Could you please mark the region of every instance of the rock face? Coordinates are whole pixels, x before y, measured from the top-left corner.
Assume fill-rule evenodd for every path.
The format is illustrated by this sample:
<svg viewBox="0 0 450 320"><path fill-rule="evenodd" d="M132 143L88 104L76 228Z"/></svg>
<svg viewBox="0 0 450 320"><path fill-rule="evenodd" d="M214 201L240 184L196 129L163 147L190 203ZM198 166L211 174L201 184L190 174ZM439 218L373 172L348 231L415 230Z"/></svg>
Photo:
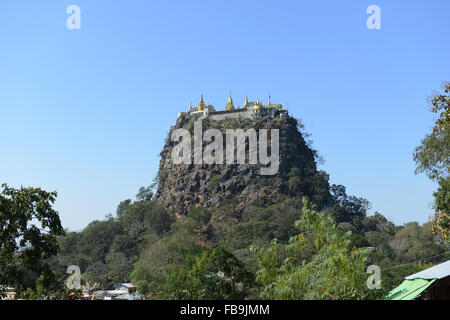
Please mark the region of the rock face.
<svg viewBox="0 0 450 320"><path fill-rule="evenodd" d="M266 166L248 163L248 148L246 148L247 162L243 164L222 164L192 164L175 164L172 160L171 156L174 146L180 143L171 141L173 130L184 128L191 133L193 147L193 138L195 115L183 115L178 120L175 126L172 126L162 151L158 176L159 183L155 198L177 216L186 215L188 209L192 206L203 206L211 209L229 203L229 214L239 215L250 202L258 199L267 205L282 202L290 197L299 197L303 195L320 197L320 191L316 190L320 182L328 185L327 178L316 169L315 152L308 147L299 129L299 125L296 119L290 117L286 119L266 117L258 119L228 119L220 121L215 121L206 119L202 121L203 132L214 127L223 133L224 155L224 160L226 156L225 140L227 129L240 129L247 130L253 128L257 133L261 129L279 129L279 170L275 175L260 175L260 168ZM211 142L203 142L202 151L207 146ZM235 143L234 153L238 149ZM245 140L248 147L248 139ZM267 144L271 145L270 139Z"/></svg>

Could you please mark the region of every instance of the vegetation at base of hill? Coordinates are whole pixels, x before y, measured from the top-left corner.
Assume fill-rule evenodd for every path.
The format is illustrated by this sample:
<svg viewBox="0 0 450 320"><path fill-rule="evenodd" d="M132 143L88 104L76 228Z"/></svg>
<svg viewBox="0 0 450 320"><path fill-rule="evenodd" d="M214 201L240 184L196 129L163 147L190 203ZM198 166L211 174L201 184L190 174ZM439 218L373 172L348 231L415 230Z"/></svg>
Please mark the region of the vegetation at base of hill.
<svg viewBox="0 0 450 320"><path fill-rule="evenodd" d="M116 283L131 281L137 285L139 292L161 299L261 298L282 298L286 297L309 298L381 298L401 281L404 276L421 270L429 265L449 258L446 248L433 233L431 222L420 225L414 221L398 227L379 213L367 217L369 203L364 199L347 195L345 187L333 185L325 205L320 209L313 210L295 197L281 203L267 205L260 199L251 202L239 217L228 214L234 205L232 199L223 202L219 207L209 208L194 206L188 209L188 215L176 219L154 199L151 187L140 189L135 201L128 199L118 205L115 216L109 215L102 221L93 221L81 232L64 232L58 228L58 220L51 208L50 194L37 192L42 198L24 197L37 200L32 208L46 213L42 216L51 217L54 229L53 237L58 236L59 253L55 256L46 255L41 265L48 264L47 275L35 276L31 282L23 286L21 297L28 298L52 297L61 299L74 298L64 286L67 266L75 264L81 268L83 284L96 289L112 289ZM382 273L382 289L369 292L362 290L364 274L359 269L370 264L380 265ZM327 263L334 263L356 280L353 285L333 283L332 279L339 270L327 269ZM305 282L300 287L283 288L282 284L314 275L323 286L315 290ZM56 254L57 244L52 241L51 254ZM25 273L35 270L33 266L27 265ZM8 203L2 198L2 211ZM251 253L250 247L260 248ZM338 289L344 285L348 290ZM340 259L338 263L333 262L336 258Z"/></svg>
<svg viewBox="0 0 450 320"><path fill-rule="evenodd" d="M2 247L2 264L2 270L18 270L13 274L2 273L2 286L16 286L20 297L28 299L76 299L80 294L65 287L67 265L77 264L82 269L82 282L92 288L110 289L120 282L134 281L140 292L161 299L214 299L271 298L337 298L381 298L391 289L400 283L405 275L417 272L449 257L432 232L432 222L420 225L416 221L397 227L379 213L367 217L368 201L347 195L344 186L332 186L327 206L318 211L296 199L266 206L261 200L254 200L244 211L242 216L215 222L216 211L229 210L233 202L227 202L218 208L190 207L187 216L176 219L155 201L150 187L140 189L135 201L125 200L118 205L115 216L108 215L104 220L91 222L82 232L64 232L60 226L58 215L51 207L56 194L32 188L15 189L4 187L1 200L2 213L23 212L22 219L37 218L49 232L43 233L37 229L16 229L24 235L20 253L31 252L24 255L15 255L19 247L6 252L7 247ZM364 268L369 264L378 264L382 271L382 289L370 292L364 291ZM2 232L2 240L10 236L5 228ZM301 281L315 276L314 282ZM292 283L292 287L283 287L283 283ZM26 257L36 258L32 263ZM353 282L343 283L352 277ZM338 284L332 279L342 279ZM41 256L34 254L40 250ZM331 263L335 268L328 268Z"/></svg>
<svg viewBox="0 0 450 320"><path fill-rule="evenodd" d="M231 253L223 247L218 247L215 249L208 249L203 247L189 250L181 249L183 260L169 275L166 282L159 287L160 293L159 298L166 299L198 300L207 299L219 300L228 299L243 299L248 296L248 292L253 286L253 274L247 270L243 262L238 259Z"/></svg>
<svg viewBox="0 0 450 320"><path fill-rule="evenodd" d="M81 232L69 232L59 239L61 251L51 264L61 277L68 265L75 264L81 267L83 282L93 287L105 289L112 288L116 283L131 281L137 285L139 292L161 299L255 298L260 298L261 292L265 298L300 297L295 293L306 290L302 298L382 298L387 292L400 283L405 273L415 271L448 258L444 247L433 234L431 222L421 225L416 222L396 226L379 213L367 217L369 203L364 199L347 195L344 186L333 186L327 208L313 210L295 198L283 203L265 206L262 201L256 200L245 209L242 216L216 221L217 211L228 210L232 204L226 203L218 208L191 207L188 211L188 215L175 219L150 197L138 197L136 201L126 200L120 203L115 216L108 216L102 221L94 221ZM361 265L378 264L382 269L382 289L369 292L355 286L349 291L342 292L336 284L335 291L321 290L308 292L304 287L294 288L288 293L279 288L280 284L296 276L306 277L307 270L325 270L325 263L335 260L335 256L326 256L332 252L340 252L343 271L351 266L358 284L364 286L365 273L359 273ZM268 282L261 282L262 259L272 258L277 249L277 270L285 269L287 273L272 279L272 291L267 289ZM320 278L324 285L334 287L331 275L324 271ZM226 287L214 289L214 294L207 290L212 284L208 281L221 282ZM261 251L250 252L251 246L258 247ZM241 290L240 283L246 283L245 290ZM299 227L301 232L305 237L299 237ZM318 247L314 240L319 241Z"/></svg>
<svg viewBox="0 0 450 320"><path fill-rule="evenodd" d="M317 299L333 300L354 299L363 299L366 295L365 280L366 262L368 258L368 250L352 246L351 231L344 232L338 229L333 218L324 212L318 213L304 198L301 218L294 223L301 233L291 237L288 243L283 245L278 244L276 239L272 240L269 247L252 247L252 251L257 255L259 269L256 273L256 279L263 287L261 294L262 298L287 300L296 299L306 300Z"/></svg>
<svg viewBox="0 0 450 320"><path fill-rule="evenodd" d="M52 260L52 266L60 274L64 274L68 265L78 265L83 272L83 279L88 286L102 288L110 288L117 283L129 281L134 263L138 260L142 248L155 241L169 230L175 219L155 202L150 199L154 196L147 188L141 188L136 201L127 200L123 201L118 205L115 217L108 215L104 221L93 221L81 232L69 232L59 240L61 251L59 255Z"/></svg>

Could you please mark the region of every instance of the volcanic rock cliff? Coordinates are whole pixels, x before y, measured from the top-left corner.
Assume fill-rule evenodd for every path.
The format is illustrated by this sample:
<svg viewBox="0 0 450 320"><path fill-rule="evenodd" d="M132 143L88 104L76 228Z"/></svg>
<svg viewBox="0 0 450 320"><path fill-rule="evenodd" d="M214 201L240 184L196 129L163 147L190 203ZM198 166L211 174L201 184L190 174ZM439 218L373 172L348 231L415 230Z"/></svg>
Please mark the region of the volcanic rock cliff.
<svg viewBox="0 0 450 320"><path fill-rule="evenodd" d="M206 119L202 120L202 132L214 127L225 135L227 129L241 129L246 130L254 128L257 132L261 129L279 129L279 171L273 175L260 175L260 168L264 166L259 163L255 165L246 163L242 164L175 164L172 160L171 155L174 147L178 142L173 142L171 138L174 130L183 128L187 130L193 135L194 123L198 118L194 115L186 114L178 118L176 125L171 128L162 151L158 176L158 186L155 197L168 210L178 216L186 215L189 208L193 206L201 206L212 209L227 204L228 214L238 216L249 203L257 199L266 206L275 203L280 203L292 197L300 198L304 195L308 196L317 204L322 204L328 196L328 175L316 169L315 152L307 144L301 132L301 124L295 119L291 117L284 119L267 116L253 119L226 119L219 121ZM203 150L207 143L203 142Z"/></svg>

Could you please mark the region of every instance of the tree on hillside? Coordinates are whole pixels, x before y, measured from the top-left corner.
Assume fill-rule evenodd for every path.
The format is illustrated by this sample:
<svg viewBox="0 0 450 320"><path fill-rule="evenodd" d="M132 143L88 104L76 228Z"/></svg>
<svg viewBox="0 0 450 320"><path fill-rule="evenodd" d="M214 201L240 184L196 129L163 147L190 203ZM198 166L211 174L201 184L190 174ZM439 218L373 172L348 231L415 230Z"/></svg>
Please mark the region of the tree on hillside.
<svg viewBox="0 0 450 320"><path fill-rule="evenodd" d="M450 233L450 178L448 177L439 181L439 186L436 192L433 194L435 199L434 204L434 208L436 212L433 221L432 229L435 234L441 235L444 239L448 240Z"/></svg>
<svg viewBox="0 0 450 320"><path fill-rule="evenodd" d="M428 100L431 105L431 112L438 115L431 133L425 136L420 145L414 151L413 156L416 163L416 173L424 173L431 179L439 183L439 187L438 192L434 193L435 201L434 207L436 212L433 221L433 230L443 238L447 239L450 234L450 214L449 210L450 188L449 176L450 164L450 82L444 82L442 86L444 93L437 92Z"/></svg>
<svg viewBox="0 0 450 320"><path fill-rule="evenodd" d="M169 276L166 283L162 287L163 297L168 298L197 300L202 299L244 299L253 281L253 275L247 271L244 264L231 253L223 247L219 247L213 250L205 248L199 249L183 250L184 263L178 266Z"/></svg>
<svg viewBox="0 0 450 320"><path fill-rule="evenodd" d="M64 234L58 213L52 207L57 197L57 192L47 192L38 188L25 188L15 189L3 184L0 194L0 291L9 286L15 287L19 295L23 292L36 290L36 279L39 279L39 286L41 291L45 291L44 287L53 285L55 274L50 268L48 261L51 257L57 254L59 247L56 237Z"/></svg>
<svg viewBox="0 0 450 320"><path fill-rule="evenodd" d="M108 217L107 220L101 221L96 220L90 223L83 231L77 246L78 252L86 257L89 257L90 263L93 263L97 261L105 262L106 256L115 237L122 233L122 229L119 223L112 217Z"/></svg>
<svg viewBox="0 0 450 320"><path fill-rule="evenodd" d="M141 249L139 260L134 264L134 268L131 274L131 281L136 284L139 291L144 293L157 292L159 287L166 282L169 275L183 260L182 254L180 252L181 248L187 249L198 248L198 239L196 236L195 231L197 224L194 220L188 217L184 217L177 220L172 226L169 232L159 239L156 235L145 244L147 245Z"/></svg>
<svg viewBox="0 0 450 320"><path fill-rule="evenodd" d="M409 262L440 254L443 253L443 248L435 242L435 237L431 230L432 228L431 223L426 223L421 226L416 221L408 223L396 233L390 244L398 258L398 262Z"/></svg>
<svg viewBox="0 0 450 320"><path fill-rule="evenodd" d="M292 237L287 245L279 245L275 239L268 248L260 247L253 247L252 250L257 257L259 268L256 275L256 280L263 286L262 297L272 299L360 299L365 297L365 263L369 253L364 249L352 249L350 237L351 232L343 233L336 228L335 221L327 214L317 212L304 197L301 218L295 224L301 233ZM304 253L313 249L313 254ZM303 258L310 255L310 258Z"/></svg>
<svg viewBox="0 0 450 320"><path fill-rule="evenodd" d="M340 185L332 185L330 189L331 195L329 207L324 210L331 215L337 224L345 222L351 224L360 232L366 232L364 222L367 212L370 208L370 203L365 199L347 195L345 186Z"/></svg>

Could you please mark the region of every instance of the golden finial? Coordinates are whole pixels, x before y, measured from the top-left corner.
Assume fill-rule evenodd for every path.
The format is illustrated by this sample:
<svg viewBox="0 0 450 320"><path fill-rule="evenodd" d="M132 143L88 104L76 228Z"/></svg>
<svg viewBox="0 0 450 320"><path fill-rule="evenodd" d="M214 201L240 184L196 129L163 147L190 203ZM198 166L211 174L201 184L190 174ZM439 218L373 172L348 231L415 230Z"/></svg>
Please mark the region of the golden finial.
<svg viewBox="0 0 450 320"><path fill-rule="evenodd" d="M269 97L268 104L267 103L266 107L271 107L272 103L271 105L271 97L269 93Z"/></svg>
<svg viewBox="0 0 450 320"><path fill-rule="evenodd" d="M248 102L248 98L246 95L245 102L243 108L246 109L247 109Z"/></svg>
<svg viewBox="0 0 450 320"><path fill-rule="evenodd" d="M201 99L198 105L198 109L196 110L200 111L204 109L205 104L203 100L203 94L201 94Z"/></svg>
<svg viewBox="0 0 450 320"><path fill-rule="evenodd" d="M228 99L226 108L224 109L228 111L229 110L233 110L235 109L233 105L232 96L231 98L231 93L230 91L230 95Z"/></svg>

